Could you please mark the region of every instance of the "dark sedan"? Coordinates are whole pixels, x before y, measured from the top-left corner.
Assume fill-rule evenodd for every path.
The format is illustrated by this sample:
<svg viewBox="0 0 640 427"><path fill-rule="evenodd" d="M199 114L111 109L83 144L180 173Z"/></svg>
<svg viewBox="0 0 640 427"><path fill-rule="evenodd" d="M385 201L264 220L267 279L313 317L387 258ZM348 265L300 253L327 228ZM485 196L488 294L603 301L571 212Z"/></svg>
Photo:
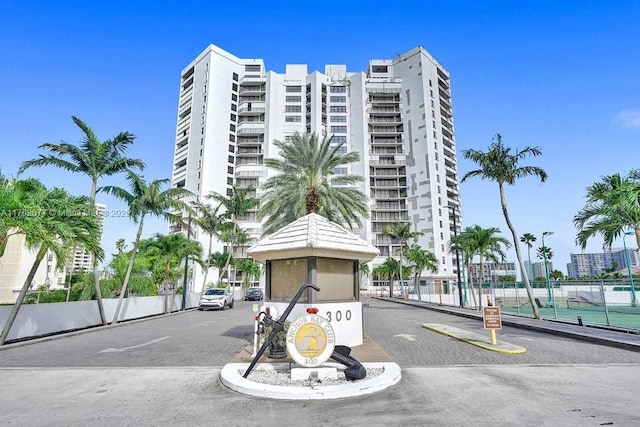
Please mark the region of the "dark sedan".
<svg viewBox="0 0 640 427"><path fill-rule="evenodd" d="M246 292L244 298L245 301L259 301L263 299L263 292L261 288L249 288Z"/></svg>

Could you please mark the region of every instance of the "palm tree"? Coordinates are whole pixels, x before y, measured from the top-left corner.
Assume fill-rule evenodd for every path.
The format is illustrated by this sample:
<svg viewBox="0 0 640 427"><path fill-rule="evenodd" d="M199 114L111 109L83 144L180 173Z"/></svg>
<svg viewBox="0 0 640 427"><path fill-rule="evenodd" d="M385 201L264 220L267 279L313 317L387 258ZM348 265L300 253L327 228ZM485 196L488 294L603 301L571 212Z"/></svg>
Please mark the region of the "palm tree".
<svg viewBox="0 0 640 427"><path fill-rule="evenodd" d="M202 289L205 289L208 274L211 267L210 260L211 260L213 239L215 237L220 240L222 230L226 223L227 215L217 213L223 205L219 203L214 209L211 205L197 201L193 204L197 213L196 222L200 229L209 236L208 251L205 259L204 270L205 268Z"/></svg>
<svg viewBox="0 0 640 427"><path fill-rule="evenodd" d="M400 243L400 258L399 265L403 266L404 248L410 239L415 239L419 236L425 233L415 231L411 231L411 224L404 222L397 222L392 226L386 226L383 231L383 235L388 236ZM405 289L404 280L401 279L401 284L405 297L408 298L408 295Z"/></svg>
<svg viewBox="0 0 640 427"><path fill-rule="evenodd" d="M352 229L361 224L361 218L368 217L367 197L359 189L352 186L364 180L361 176L350 174L337 175L335 171L359 160L358 152L341 153L344 142L333 144L332 137L325 137L320 141L317 134L296 134L288 141L275 141L274 145L279 148L281 159L265 159L265 165L278 173L267 180L264 186L265 193L261 201L262 206L259 212L259 219L266 218L262 231L267 235L310 213L316 213L336 223L347 225Z"/></svg>
<svg viewBox="0 0 640 427"><path fill-rule="evenodd" d="M97 217L93 215L92 205L88 197L78 197L70 196L66 191L57 188L48 191L43 189L37 193L39 199L39 205L46 214L36 217L25 217L24 221L18 226L24 235L27 247L37 251L35 260L24 282L23 286L11 311L0 336L0 345L4 344L39 266L43 258L50 252L55 255L57 268L63 268L67 260L69 247L76 245L81 245L93 255L95 259L102 259L103 253L98 243L99 227Z"/></svg>
<svg viewBox="0 0 640 427"><path fill-rule="evenodd" d="M469 288L475 306L478 306L474 292L472 268L473 268L472 262L476 252L476 245L474 239L473 229L471 227L467 227L456 236L453 236L450 241L450 252L453 254L456 250L463 254L463 264L467 267L466 274L467 279L469 282Z"/></svg>
<svg viewBox="0 0 640 427"><path fill-rule="evenodd" d="M574 217L573 222L578 230L576 242L584 249L589 238L599 234L603 237L605 247L611 248L615 239L623 235L626 230L634 230L637 244L640 247L640 169L635 169L625 176L617 174L602 177L601 181L593 184L587 188L587 200L585 206Z"/></svg>
<svg viewBox="0 0 640 427"><path fill-rule="evenodd" d="M528 276L533 274L533 272L531 262L531 255L530 253L533 246L533 243L538 239L531 233L524 233L520 238L520 242L524 243L527 247L528 256L529 268L527 271Z"/></svg>
<svg viewBox="0 0 640 427"><path fill-rule="evenodd" d="M208 266L218 269L218 278L216 283L219 287L222 280L222 275L225 270L225 266L227 265L228 258L228 254L223 253L219 252L214 252L209 256L208 261ZM230 262L234 262L233 256ZM203 286L203 291L206 289L206 283L204 288Z"/></svg>
<svg viewBox="0 0 640 427"><path fill-rule="evenodd" d="M361 276L365 276L365 278L369 278L368 277L371 272L371 269L369 263L365 262L360 262L358 266L359 271L361 275Z"/></svg>
<svg viewBox="0 0 640 427"><path fill-rule="evenodd" d="M226 227L222 226L220 231L224 241L228 242L229 246L228 256L226 264L224 268L227 270L227 277L228 283L231 283L229 269L236 244L248 242L248 237L244 231L238 226L238 219L246 212L258 206L258 199L248 196L256 190L251 186L244 188L236 187L235 185L231 187L231 194L227 196L214 192L209 193L206 197L216 201L225 208L225 215L230 219L230 226Z"/></svg>
<svg viewBox="0 0 640 427"><path fill-rule="evenodd" d="M546 255L546 260L549 261L553 256L553 251L548 247L543 246L536 249L536 256L540 259L544 260Z"/></svg>
<svg viewBox="0 0 640 427"><path fill-rule="evenodd" d="M401 280L401 276L400 272L401 264L394 258L388 257L382 265L386 270L389 281L389 295L392 299L394 295L393 292L393 281L396 276ZM384 270L381 271L384 272Z"/></svg>
<svg viewBox="0 0 640 427"><path fill-rule="evenodd" d="M524 272L523 277L529 300L533 310L534 318L539 319L540 315L534 300L534 296L522 258L516 231L509 217L504 190L505 185L514 185L517 179L532 176L538 177L541 182L545 182L548 175L543 169L533 166L519 166L520 161L530 155L537 156L543 154L538 147L526 147L521 150L516 150L515 154L511 154L511 148L505 147L502 142L501 134L495 134L487 152L470 149L463 151L463 156L475 162L480 168L466 173L460 182L464 182L469 178L478 176L482 179L498 182L501 207L506 222L511 233L520 269Z"/></svg>
<svg viewBox="0 0 640 427"><path fill-rule="evenodd" d="M259 263L251 259L242 259L236 264L236 269L242 273L243 278L242 285L242 289L246 291L250 287L249 282L257 277L259 277L262 272L262 269Z"/></svg>
<svg viewBox="0 0 640 427"><path fill-rule="evenodd" d="M436 273L438 272L438 260L435 254L427 250L425 250L417 244L413 244L408 248L407 255L407 260L413 263L412 267L414 274L414 285L417 291L418 299L421 302L421 294L419 280L421 273L426 269L431 272Z"/></svg>
<svg viewBox="0 0 640 427"><path fill-rule="evenodd" d="M115 245L117 250L119 254L123 253L126 249L126 243L124 238L119 238L118 240L117 238Z"/></svg>
<svg viewBox="0 0 640 427"><path fill-rule="evenodd" d="M173 211L192 212L191 207L180 198L194 196L191 192L183 188L170 188L163 190L164 185L169 183L169 179L154 180L148 183L143 177L131 171L127 171L127 179L130 185L130 191L114 186L107 186L99 189L124 201L128 205L130 218L138 224L138 228L127 270L123 283L112 323L117 323L123 300L134 263L143 229L144 221L146 215L162 217L174 223L184 225L182 218L173 213Z"/></svg>
<svg viewBox="0 0 640 427"><path fill-rule="evenodd" d="M382 279L389 279L391 276L391 272L387 264L381 264L373 268L372 273L373 274L375 278ZM389 292L389 296L391 297L393 295L391 287L390 287Z"/></svg>
<svg viewBox="0 0 640 427"><path fill-rule="evenodd" d="M163 265L165 273L163 282L164 310L165 314L169 311L168 296L170 277L170 273L173 265L178 266L183 261L188 259L199 260L202 255L202 248L200 243L196 241L188 239L185 235L179 233L167 235L156 233L153 238L146 241L144 253L148 257L152 259L154 263ZM173 286L174 294L177 286ZM142 244L139 249L142 251ZM186 292L185 288L182 292Z"/></svg>
<svg viewBox="0 0 640 427"><path fill-rule="evenodd" d="M25 180L7 179L0 172L0 257L3 257L9 238L15 235L23 233L20 226L24 225L24 221L35 216L30 213L43 212L40 205L41 197L41 192L46 190L39 180L31 178Z"/></svg>
<svg viewBox="0 0 640 427"><path fill-rule="evenodd" d="M90 127L77 117L72 116L72 120L80 129L85 136L78 146L63 142L59 144L45 143L37 148L49 150L50 155L42 155L38 158L23 162L19 169L18 173L22 173L27 169L32 167L53 166L72 172L89 176L91 180L91 188L89 196L95 210L95 198L98 188L98 182L101 178L122 173L132 169L144 169L145 165L143 161L126 157L126 153L135 140L134 135L126 131L120 133L111 139L101 142ZM99 281L98 264L94 258L93 267L96 298L101 319L103 325L107 324L103 306Z"/></svg>

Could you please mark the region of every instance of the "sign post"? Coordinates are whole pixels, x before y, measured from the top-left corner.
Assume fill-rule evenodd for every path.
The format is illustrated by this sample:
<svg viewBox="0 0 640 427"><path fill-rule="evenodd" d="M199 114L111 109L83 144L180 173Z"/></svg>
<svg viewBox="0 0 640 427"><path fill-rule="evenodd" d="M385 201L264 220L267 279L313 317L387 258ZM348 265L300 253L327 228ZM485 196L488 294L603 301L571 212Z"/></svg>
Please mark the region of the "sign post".
<svg viewBox="0 0 640 427"><path fill-rule="evenodd" d="M490 331L491 345L497 345L496 335L495 331L501 329L501 319L500 308L496 306L489 306L487 307L483 307L483 317L484 329L489 329Z"/></svg>

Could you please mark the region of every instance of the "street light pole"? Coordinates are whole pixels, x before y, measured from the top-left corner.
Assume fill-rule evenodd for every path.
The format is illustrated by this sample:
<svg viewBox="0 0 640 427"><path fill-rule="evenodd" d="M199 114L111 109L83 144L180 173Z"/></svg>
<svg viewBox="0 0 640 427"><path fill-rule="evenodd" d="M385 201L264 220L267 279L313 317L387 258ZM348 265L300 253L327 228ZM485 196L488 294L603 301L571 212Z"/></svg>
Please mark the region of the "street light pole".
<svg viewBox="0 0 640 427"><path fill-rule="evenodd" d="M457 284L459 296L459 304L462 309L464 307L464 303L462 287L461 275L460 262L459 249L456 244L456 251L455 249L456 257L457 280ZM456 210L456 206L452 205L447 205L446 207L451 210L453 218L454 233L454 237L458 237L457 231Z"/></svg>
<svg viewBox="0 0 640 427"><path fill-rule="evenodd" d="M631 294L631 306L637 306L637 302L635 292L635 287L632 275L632 273L629 254L627 248L625 239L626 235L633 235L636 233L632 232L625 232L623 235L623 243L625 254L626 261L628 272L630 284Z"/></svg>
<svg viewBox="0 0 640 427"><path fill-rule="evenodd" d="M542 233L542 243L543 255L545 270L546 285L547 289L548 299L546 305L548 307L555 307L555 302L553 298L551 290L549 274L547 260L547 249L544 243L544 235L551 235L555 233L547 231Z"/></svg>

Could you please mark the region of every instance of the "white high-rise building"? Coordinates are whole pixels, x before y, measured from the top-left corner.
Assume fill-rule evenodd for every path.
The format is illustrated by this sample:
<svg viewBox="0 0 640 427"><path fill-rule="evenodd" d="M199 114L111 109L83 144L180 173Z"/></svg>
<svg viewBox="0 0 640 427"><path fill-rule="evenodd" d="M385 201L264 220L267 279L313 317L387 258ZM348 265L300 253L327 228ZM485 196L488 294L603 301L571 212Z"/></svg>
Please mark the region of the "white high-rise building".
<svg viewBox="0 0 640 427"><path fill-rule="evenodd" d="M72 252L67 268L71 273L84 273L93 271L93 255L89 252L82 248L72 249ZM96 210L96 215L98 216L99 228L99 234L98 241L101 242L104 227L104 223L106 215L106 204L97 203L95 204Z"/></svg>
<svg viewBox="0 0 640 427"><path fill-rule="evenodd" d="M324 72L309 72L306 65L287 65L283 74L267 71L262 59L241 59L211 44L181 74L172 182L174 186L192 190L202 201L211 192L230 194L231 186L257 188L253 196L260 197L261 189L270 172L264 167L264 159L278 156L273 140L286 140L297 132L332 135L334 143L346 142L344 149L360 153L360 161L337 173L354 173L365 178L360 188L370 199L370 217L357 232L380 249L380 255L372 263L372 267L383 263L389 256L399 256L399 243L382 234L385 227L400 221L412 223L412 230L424 233L418 240L419 246L436 254L439 264L438 274L423 272L422 278L439 281L456 281L455 257L447 250L453 231L453 213L459 230L462 222L459 199L456 149L453 124L449 73L423 48L419 47L389 60L370 60L365 72L349 72L344 65L326 65ZM262 234L254 209L240 218L242 227L256 240ZM202 273L197 266L194 290L202 288ZM198 239L208 248L208 236L198 232ZM215 242L213 250L224 251L223 243ZM244 250L239 249L235 255L243 258ZM181 228L172 226L169 231L178 232Z"/></svg>

